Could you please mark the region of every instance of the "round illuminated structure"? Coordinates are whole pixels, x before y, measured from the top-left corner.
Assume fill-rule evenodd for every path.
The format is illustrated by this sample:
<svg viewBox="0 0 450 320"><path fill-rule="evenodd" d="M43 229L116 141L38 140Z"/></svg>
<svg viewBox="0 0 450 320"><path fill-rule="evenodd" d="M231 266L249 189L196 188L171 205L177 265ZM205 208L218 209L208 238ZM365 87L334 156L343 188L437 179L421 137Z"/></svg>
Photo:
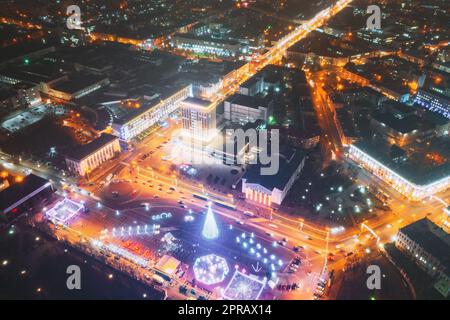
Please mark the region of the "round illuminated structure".
<svg viewBox="0 0 450 320"><path fill-rule="evenodd" d="M229 270L228 264L224 258L214 254L208 254L210 255L201 256L195 260L193 268L196 280L208 285L216 284L222 282L228 274Z"/></svg>

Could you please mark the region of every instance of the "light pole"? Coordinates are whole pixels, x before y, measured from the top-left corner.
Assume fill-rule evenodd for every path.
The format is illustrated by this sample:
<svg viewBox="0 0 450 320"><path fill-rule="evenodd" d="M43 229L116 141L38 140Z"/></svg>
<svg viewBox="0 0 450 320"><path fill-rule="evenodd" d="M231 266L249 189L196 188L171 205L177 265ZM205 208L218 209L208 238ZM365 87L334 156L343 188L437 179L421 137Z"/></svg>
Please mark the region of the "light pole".
<svg viewBox="0 0 450 320"><path fill-rule="evenodd" d="M177 178L175 174L173 174L172 177L174 179L174 183L176 187L178 186L177 183Z"/></svg>
<svg viewBox="0 0 450 320"><path fill-rule="evenodd" d="M303 231L304 223L304 219L300 219L299 227L301 231L302 229Z"/></svg>

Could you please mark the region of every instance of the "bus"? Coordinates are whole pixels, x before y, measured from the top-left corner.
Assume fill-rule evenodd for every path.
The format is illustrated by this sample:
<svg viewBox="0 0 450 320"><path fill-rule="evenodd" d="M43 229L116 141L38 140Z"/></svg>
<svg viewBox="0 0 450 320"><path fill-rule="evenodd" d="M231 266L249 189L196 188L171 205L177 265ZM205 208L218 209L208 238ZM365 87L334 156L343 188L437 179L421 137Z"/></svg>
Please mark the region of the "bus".
<svg viewBox="0 0 450 320"><path fill-rule="evenodd" d="M233 204L232 204L218 200L213 200L213 201L215 204L228 209L235 210L233 211L237 210L237 207Z"/></svg>
<svg viewBox="0 0 450 320"><path fill-rule="evenodd" d="M208 197L204 195L195 193L192 195L196 198L206 201L208 201Z"/></svg>
<svg viewBox="0 0 450 320"><path fill-rule="evenodd" d="M233 204L218 200L210 199L206 196L201 194L195 193L193 193L193 197L206 201L211 201L215 204L222 207L233 210L237 210L237 207L234 205Z"/></svg>

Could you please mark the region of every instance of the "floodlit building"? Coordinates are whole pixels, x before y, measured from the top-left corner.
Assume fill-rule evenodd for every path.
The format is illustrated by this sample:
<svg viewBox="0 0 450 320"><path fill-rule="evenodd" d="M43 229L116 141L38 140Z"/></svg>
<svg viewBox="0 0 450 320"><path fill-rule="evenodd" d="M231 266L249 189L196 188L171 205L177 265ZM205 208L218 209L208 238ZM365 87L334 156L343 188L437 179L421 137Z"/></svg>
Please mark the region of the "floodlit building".
<svg viewBox="0 0 450 320"><path fill-rule="evenodd" d="M224 101L224 119L243 124L250 122L254 122L260 120L266 122L273 111L273 102L263 98L253 96L238 94L236 94Z"/></svg>
<svg viewBox="0 0 450 320"><path fill-rule="evenodd" d="M207 142L211 141L217 134L216 109L218 103L191 97L188 97L181 102L180 105L184 135L188 136L196 141Z"/></svg>
<svg viewBox="0 0 450 320"><path fill-rule="evenodd" d="M433 112L440 114L446 118L450 120L450 100L443 95L436 93L432 93L426 90L420 89L417 93L415 97L415 103Z"/></svg>
<svg viewBox="0 0 450 320"><path fill-rule="evenodd" d="M434 194L447 189L450 187L450 171L448 163L435 167L416 166L407 162L401 165L396 163L386 156L385 152L367 141L359 141L350 145L348 151L348 157L376 176L381 179L406 197L412 200L419 201Z"/></svg>
<svg viewBox="0 0 450 320"><path fill-rule="evenodd" d="M122 117L113 120L112 127L114 131L114 134L124 141L129 141L159 122L167 119L170 114L178 110L180 106L180 102L191 95L191 86L187 86L182 89L177 91L166 98L161 100L157 103L153 103L135 110L134 112L131 112Z"/></svg>
<svg viewBox="0 0 450 320"><path fill-rule="evenodd" d="M48 86L44 86L43 91L47 94L54 97L68 101L70 101L74 99L78 99L91 93L108 85L110 82L108 78L100 76L86 75L80 75L82 76L70 77L72 78L66 77L63 81L59 81Z"/></svg>
<svg viewBox="0 0 450 320"><path fill-rule="evenodd" d="M252 96L254 96L264 91L264 81L263 77L258 77L254 76L247 80L239 86L239 93L243 95Z"/></svg>
<svg viewBox="0 0 450 320"><path fill-rule="evenodd" d="M81 176L85 176L108 160L116 156L121 150L118 137L108 134L102 134L100 137L87 144L83 145L76 149L66 156L66 162L68 170Z"/></svg>
<svg viewBox="0 0 450 320"><path fill-rule="evenodd" d="M413 114L404 116L387 112L382 113L377 111L371 118L371 126L373 130L391 144L395 144L402 147L411 143L418 139L429 139L437 136L442 132L444 132L449 129L450 123L447 121L442 121L442 124L435 123L431 121L426 117Z"/></svg>
<svg viewBox="0 0 450 320"><path fill-rule="evenodd" d="M280 205L288 193L294 183L300 175L305 163L305 156L300 150L292 148L285 147L280 148L279 159L279 171L274 175L261 175L261 164L250 165L242 178L242 191L247 199L269 206L273 203L279 205Z"/></svg>
<svg viewBox="0 0 450 320"><path fill-rule="evenodd" d="M450 235L438 226L428 219L424 218L402 228L398 232L395 246L405 253L422 269L435 280L435 287L443 296L448 297L450 292Z"/></svg>
<svg viewBox="0 0 450 320"><path fill-rule="evenodd" d="M220 39L204 36L198 36L191 34L174 34L172 41L173 46L178 49L181 50L191 51L198 54L209 54L224 57L234 57L238 56L246 50L238 41L232 40L228 40Z"/></svg>

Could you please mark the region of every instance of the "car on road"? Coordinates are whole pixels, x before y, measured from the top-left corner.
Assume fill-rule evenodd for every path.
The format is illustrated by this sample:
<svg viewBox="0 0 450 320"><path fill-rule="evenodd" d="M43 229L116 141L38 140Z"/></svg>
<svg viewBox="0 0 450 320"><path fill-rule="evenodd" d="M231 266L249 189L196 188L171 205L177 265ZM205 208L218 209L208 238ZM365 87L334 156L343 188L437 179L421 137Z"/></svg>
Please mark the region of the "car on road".
<svg viewBox="0 0 450 320"><path fill-rule="evenodd" d="M245 212L244 210L244 215L251 217L253 217L256 215L252 212L247 210Z"/></svg>

